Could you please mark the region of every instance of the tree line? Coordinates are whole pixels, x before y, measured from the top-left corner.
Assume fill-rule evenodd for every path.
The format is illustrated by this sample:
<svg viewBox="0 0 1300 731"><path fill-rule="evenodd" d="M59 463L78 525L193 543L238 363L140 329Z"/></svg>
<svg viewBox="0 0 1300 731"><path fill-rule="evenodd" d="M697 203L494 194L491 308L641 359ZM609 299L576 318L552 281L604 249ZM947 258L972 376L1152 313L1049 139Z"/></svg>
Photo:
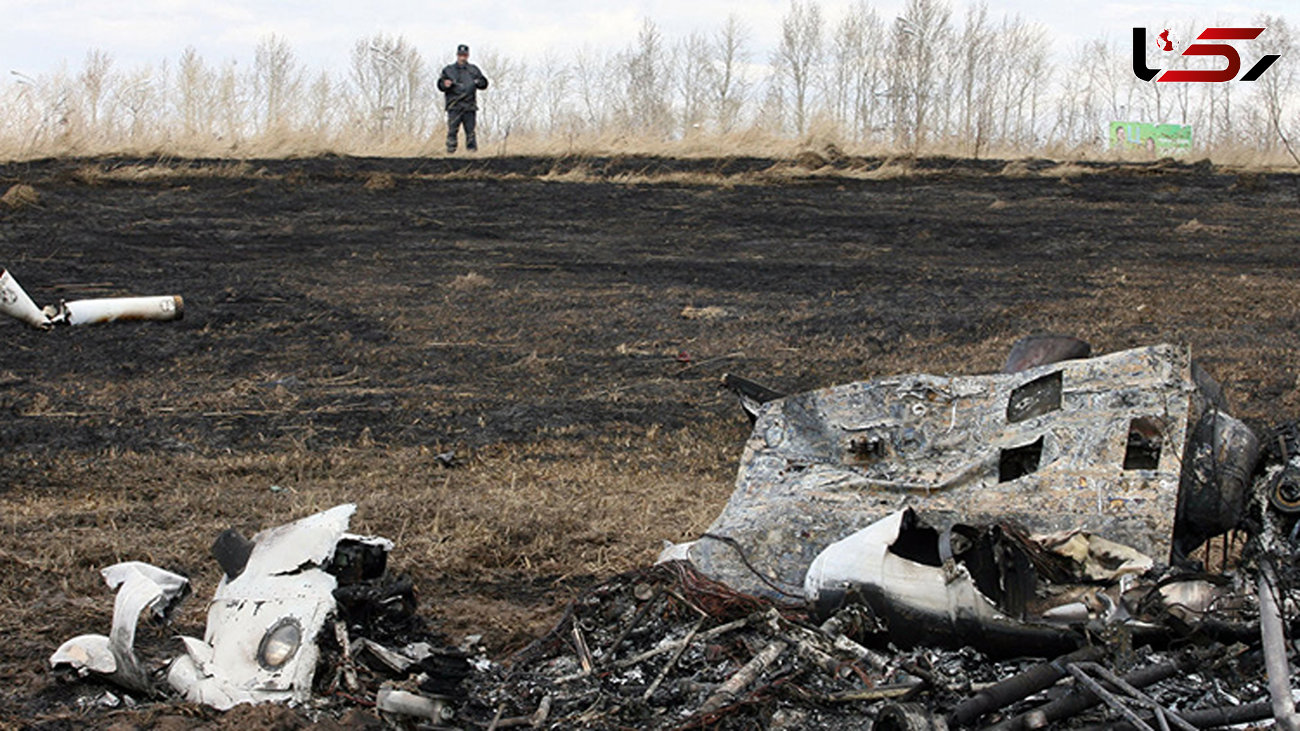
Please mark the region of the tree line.
<svg viewBox="0 0 1300 731"><path fill-rule="evenodd" d="M731 141L729 149L776 140L915 154L1086 154L1106 149L1105 123L1115 120L1192 125L1200 151L1243 151L1278 155L1300 127L1297 103L1296 38L1284 18L1259 16L1249 24L1268 28L1248 52L1281 54L1283 59L1256 82L1165 84L1139 81L1131 71L1129 31L1059 50L1049 29L1017 16L995 15L982 1L956 9L944 0L908 0L897 16L887 17L863 0L830 17L816 0L792 0L781 20L776 46L766 54L755 49L752 28L735 15L715 27L670 38L648 17L623 49L585 47L563 57L552 51L530 60L493 49L475 56L494 86L480 97L480 132L487 150L614 148ZM313 70L300 61L288 39L274 34L259 41L251 64L207 62L193 47L166 61L123 69L105 51L89 50L79 68L31 75L13 72L0 91L0 152L22 156L154 150L178 153L307 152L314 151L416 153L434 150L445 121L435 81L442 63L429 63L416 45L400 35L379 33L354 42L344 71ZM1159 55L1153 43L1148 50L1153 66L1211 68L1223 62L1217 58ZM1188 19L1169 25L1176 38L1192 40L1202 27Z"/></svg>

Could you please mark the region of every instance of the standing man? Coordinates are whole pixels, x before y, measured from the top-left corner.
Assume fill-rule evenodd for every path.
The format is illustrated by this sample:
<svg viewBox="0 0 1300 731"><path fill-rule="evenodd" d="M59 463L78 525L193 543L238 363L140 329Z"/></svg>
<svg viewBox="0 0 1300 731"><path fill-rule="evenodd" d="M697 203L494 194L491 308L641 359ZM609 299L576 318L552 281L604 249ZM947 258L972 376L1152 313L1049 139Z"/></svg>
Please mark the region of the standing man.
<svg viewBox="0 0 1300 731"><path fill-rule="evenodd" d="M477 66L469 63L469 47L463 44L458 46L456 63L447 66L442 70L438 83L438 89L445 94L448 128L446 144L448 153L454 153L457 148L458 128L463 125L465 132L466 149L472 152L478 150L475 131L477 105L476 100L476 91L488 88L488 81Z"/></svg>

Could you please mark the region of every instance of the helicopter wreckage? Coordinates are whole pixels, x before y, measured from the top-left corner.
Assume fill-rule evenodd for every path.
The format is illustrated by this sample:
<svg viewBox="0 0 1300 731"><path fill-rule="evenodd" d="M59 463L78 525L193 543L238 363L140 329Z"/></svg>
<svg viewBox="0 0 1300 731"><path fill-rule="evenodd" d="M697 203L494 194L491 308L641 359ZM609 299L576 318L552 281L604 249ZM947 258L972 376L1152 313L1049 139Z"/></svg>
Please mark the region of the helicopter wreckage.
<svg viewBox="0 0 1300 731"><path fill-rule="evenodd" d="M1058 657L1066 660L1029 668L952 707L946 722L965 726L1071 674L1083 690L1042 707L1043 719L1065 718L1123 684L1095 663L1098 634L1117 627L1137 644L1208 631L1220 644L1262 640L1272 701L1243 705L1238 713L1206 708L1206 718L1295 718L1283 631L1287 605L1273 561L1291 546L1300 512L1300 429L1285 426L1263 439L1229 413L1221 390L1181 346L1155 345L1092 358L1088 344L1071 338L1031 337L1018 342L1001 373L969 376L902 375L786 396L743 378L724 377L753 421L733 494L720 516L699 540L666 547L656 568L617 577L577 600L552 632L501 665L438 646L431 636L393 628L412 619L413 594L384 569L391 542L346 533L353 506L342 506L245 539L229 531L212 548L225 574L210 603L205 637L184 639L184 653L151 673L131 647L140 614L166 615L189 591L186 578L140 563L119 564L102 572L117 595L112 635L73 637L50 658L53 666L103 678L142 695L176 695L217 708L267 701L307 702L321 687L358 689L347 669L368 665L378 678L416 678L404 686L385 681L373 700L383 711L441 724L466 709L494 725L546 725L551 710L587 716L600 706L610 722L645 724L646 703L659 708L654 726L675 727L682 719L713 720L746 702L746 688L787 661L822 669L828 702L887 695L844 688L857 673L895 678L894 660L867 647L965 647L992 657ZM1194 557L1209 540L1242 531L1250 536L1246 551L1259 569L1257 593L1236 568L1213 573ZM1181 673L1182 661L1154 666L1147 683ZM714 657L724 640L738 656L739 669ZM904 711L893 707L872 713L878 727ZM643 666L669 656L648 686ZM899 659L911 680L924 671ZM398 620L374 608L401 606ZM1008 728L1034 726L1017 716ZM525 715L501 720L506 707Z"/></svg>
<svg viewBox="0 0 1300 731"><path fill-rule="evenodd" d="M885 620L891 641L977 646L984 650L1049 654L1083 642L1075 628L1090 622L1123 622L1140 630L1159 630L1147 620L1151 602L1202 617L1222 598L1219 585L1207 579L1190 555L1208 540L1235 530L1247 518L1255 495L1266 493L1271 515L1295 512L1300 458L1275 460L1270 474L1256 481L1262 445L1251 429L1228 413L1222 391L1182 347L1160 344L1092 358L1080 340L1047 336L1027 338L1018 343L1002 373L966 376L903 375L785 396L744 379L725 377L754 421L732 497L701 539L667 547L660 560L687 560L705 575L744 593L810 602L824 616L848 602L863 602Z"/></svg>

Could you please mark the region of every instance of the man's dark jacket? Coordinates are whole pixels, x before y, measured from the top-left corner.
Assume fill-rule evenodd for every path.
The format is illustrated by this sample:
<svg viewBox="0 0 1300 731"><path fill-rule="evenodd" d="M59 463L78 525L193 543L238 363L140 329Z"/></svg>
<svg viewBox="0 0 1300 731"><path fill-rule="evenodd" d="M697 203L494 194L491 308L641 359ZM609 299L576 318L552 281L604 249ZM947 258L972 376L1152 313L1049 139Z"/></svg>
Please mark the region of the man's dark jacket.
<svg viewBox="0 0 1300 731"><path fill-rule="evenodd" d="M474 64L461 65L456 63L447 66L442 70L438 83L438 89L445 94L446 111L477 111L476 90L488 88L488 80ZM448 79L452 81L451 87L447 88L443 82Z"/></svg>

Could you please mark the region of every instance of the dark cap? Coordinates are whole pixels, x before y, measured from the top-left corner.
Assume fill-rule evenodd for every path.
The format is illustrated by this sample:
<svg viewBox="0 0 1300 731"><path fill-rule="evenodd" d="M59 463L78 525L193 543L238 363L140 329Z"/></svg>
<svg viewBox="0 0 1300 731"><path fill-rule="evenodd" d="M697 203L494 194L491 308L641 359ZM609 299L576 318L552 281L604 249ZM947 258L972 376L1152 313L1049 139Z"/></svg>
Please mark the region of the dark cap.
<svg viewBox="0 0 1300 731"><path fill-rule="evenodd" d="M457 55L469 55L469 48L466 44L462 44L457 47Z"/></svg>

